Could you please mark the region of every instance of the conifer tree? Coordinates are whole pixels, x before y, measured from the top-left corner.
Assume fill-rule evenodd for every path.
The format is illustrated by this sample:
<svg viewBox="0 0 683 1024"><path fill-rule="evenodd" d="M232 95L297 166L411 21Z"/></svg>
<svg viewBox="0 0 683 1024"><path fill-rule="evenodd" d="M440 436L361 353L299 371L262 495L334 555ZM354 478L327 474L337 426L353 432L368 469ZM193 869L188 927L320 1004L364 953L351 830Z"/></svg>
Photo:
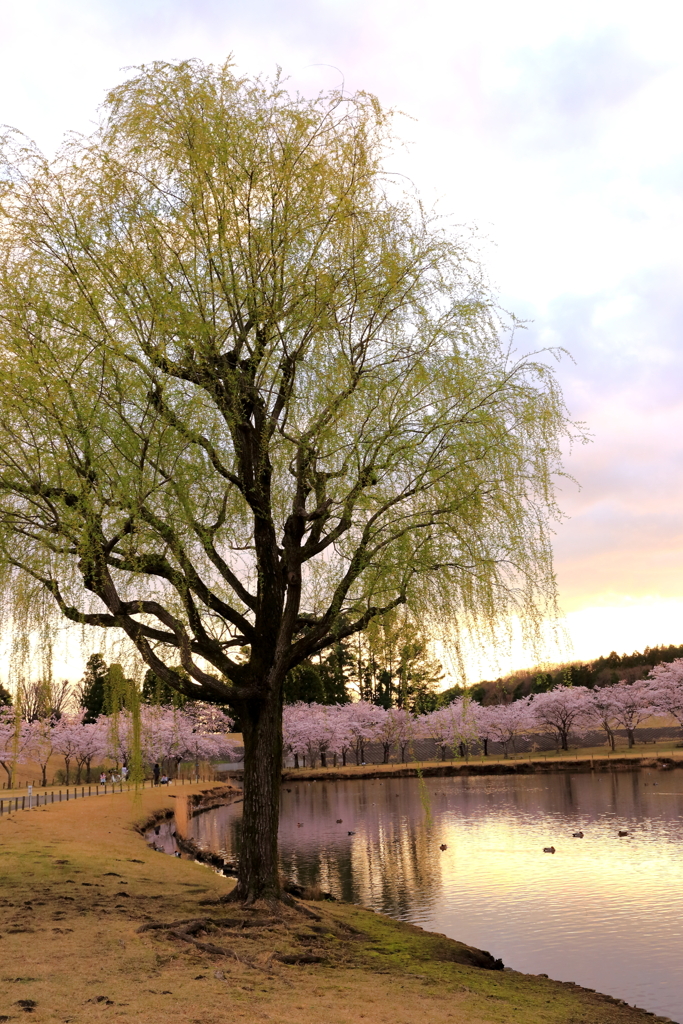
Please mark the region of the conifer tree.
<svg viewBox="0 0 683 1024"><path fill-rule="evenodd" d="M94 723L100 715L107 713L106 701L107 665L100 653L94 653L88 659L81 686L80 706L85 710L84 723Z"/></svg>

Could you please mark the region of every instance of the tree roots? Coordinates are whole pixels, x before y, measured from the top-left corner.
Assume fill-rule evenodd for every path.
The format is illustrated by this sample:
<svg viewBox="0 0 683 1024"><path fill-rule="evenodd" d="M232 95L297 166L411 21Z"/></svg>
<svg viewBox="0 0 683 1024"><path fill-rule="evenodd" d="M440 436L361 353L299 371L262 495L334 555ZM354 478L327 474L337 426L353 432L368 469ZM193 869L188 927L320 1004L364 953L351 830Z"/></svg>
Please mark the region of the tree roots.
<svg viewBox="0 0 683 1024"><path fill-rule="evenodd" d="M207 953L233 959L238 963L253 969L269 972L270 967L276 963L287 964L312 964L325 962L325 957L306 951L293 953L271 950L262 962L257 962L251 957L238 952L234 949L209 941L204 937L219 931L224 934L244 938L254 938L257 931L283 926L288 931L298 915L320 922L322 917L290 897L286 901L264 900L251 906L242 904L240 917L227 918L201 917L165 922L147 922L137 929L138 933L153 931L165 931L168 937L186 942ZM270 916L258 916L259 911L270 910ZM222 901L209 901L215 904Z"/></svg>

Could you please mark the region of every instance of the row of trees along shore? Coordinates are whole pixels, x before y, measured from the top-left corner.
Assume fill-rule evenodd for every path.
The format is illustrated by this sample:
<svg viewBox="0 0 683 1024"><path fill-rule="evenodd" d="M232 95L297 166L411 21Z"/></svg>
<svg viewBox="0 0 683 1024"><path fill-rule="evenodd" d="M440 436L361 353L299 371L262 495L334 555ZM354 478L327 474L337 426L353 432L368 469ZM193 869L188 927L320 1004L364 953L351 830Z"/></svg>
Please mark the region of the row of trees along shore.
<svg viewBox="0 0 683 1024"><path fill-rule="evenodd" d="M432 739L442 759L449 753L464 757L476 751L488 756L490 742L501 744L506 758L521 737L550 732L558 749L567 750L571 733L578 736L600 729L614 751L616 731L625 729L629 747L634 746L636 726L652 716L674 717L683 729L683 658L654 666L647 679L595 687L561 685L502 704L482 705L468 696L456 698L429 713L415 714L402 707L385 707L362 700L344 704L297 701L284 707L284 753L293 755L296 767L346 763L351 755L355 764L364 764L366 745L380 744L386 764L393 753L399 761L414 760L413 744L419 739ZM74 765L76 782L91 782L91 767L106 758L130 768L133 782L142 777L143 763L192 761L235 756L240 748L230 734L234 721L224 711L212 705L185 702L184 707L161 705L149 677L145 704L127 698L115 712L89 720L88 711L25 720L9 705L0 712L0 762L6 773L9 789L15 765L31 759L40 766L44 786L48 762L55 753L64 757L66 782ZM116 703L104 681L103 702ZM89 665L99 667L102 661L99 655L90 659ZM84 687L81 697L87 699L92 693Z"/></svg>
<svg viewBox="0 0 683 1024"><path fill-rule="evenodd" d="M46 786L48 765L55 754L64 760L64 782L93 782L93 771L107 761L114 764L117 772L125 765L130 782L137 783L147 776L155 763L177 769L182 761L190 761L198 774L200 763L218 757L231 758L239 748L230 737L231 718L215 706L195 703L182 709L155 705L146 705L132 710L124 709L115 715L101 715L90 723L86 713L62 715L59 719L48 718L25 722L9 708L0 710L0 763L6 774L6 787L11 788L16 766L30 761L38 765L41 772L41 784Z"/></svg>
<svg viewBox="0 0 683 1024"><path fill-rule="evenodd" d="M466 757L477 751L487 757L491 742L500 744L506 757L516 749L516 743L523 737L537 745L543 734L551 736L558 750L567 750L571 736L580 737L601 729L611 750L615 750L615 735L620 729L626 732L629 748L634 745L637 725L654 716L673 717L683 729L683 658L655 666L646 680L628 681L597 687L559 685L550 690L524 696L506 703L482 705L468 695L460 696L426 714L412 714L399 706L388 709L364 701L343 705L298 702L284 708L284 748L295 758L295 765L345 765L352 754L355 765L365 762L365 747L371 743L382 745L384 763L388 763L392 754L400 761L415 760L413 745L420 739L432 739L442 760L447 754Z"/></svg>
<svg viewBox="0 0 683 1024"><path fill-rule="evenodd" d="M188 699L170 688L148 669L140 688L116 662L108 665L99 652L88 658L83 678L73 686L67 679L56 682L44 679L20 683L14 698L5 687L0 694L0 764L6 772L6 788L11 788L16 766L30 761L40 766L42 786L47 783L48 764L55 754L64 760L64 779L68 785L73 767L75 783L91 782L94 766L101 766L105 760L119 768L126 765L131 782L139 782L156 762L177 768L181 761L190 760L197 769L200 761L234 756L238 747L229 736L236 724L225 708Z"/></svg>
<svg viewBox="0 0 683 1024"><path fill-rule="evenodd" d="M288 673L284 685L284 703L345 704L357 699L385 708L397 707L418 715L433 711L465 695L482 705L505 704L531 694L546 692L560 686L600 687L613 683L647 678L653 667L683 658L683 646L668 645L620 655L613 651L592 661L561 664L551 668L531 668L472 685L439 689L446 673L432 653L428 635L403 615L394 611L377 619L353 638L338 643L314 660L307 660ZM73 685L68 679L22 681L18 687L21 717L29 723L41 719L59 720L63 713L84 710L86 724L126 704L134 682L125 679L120 664L108 665L99 652L89 656L83 678ZM142 703L183 707L189 699L147 669L139 696ZM14 703L10 691L0 684L0 707ZM239 722L234 719L234 731L239 731Z"/></svg>
<svg viewBox="0 0 683 1024"><path fill-rule="evenodd" d="M310 99L288 93L284 80L238 76L229 62L219 67L188 61L140 67L108 95L92 136L71 135L53 160L17 132L5 133L0 181L0 587L6 627L25 639L48 629L51 616L128 639L131 649L168 686L194 701L228 705L241 724L245 750L243 824L236 900L282 899L277 850L284 684L289 673L399 607L456 647L458 635L495 637L495 626L513 616L532 634L556 609L550 526L559 515L554 496L566 439L584 437L567 415L550 354L519 351L518 323L498 308L479 263L476 240L425 209L398 165L390 113L370 94L332 91Z"/></svg>
<svg viewBox="0 0 683 1024"><path fill-rule="evenodd" d="M521 684L533 678L543 689L521 696L519 675L497 684L480 684L463 693L458 687L436 693L433 687L442 676L439 664L428 659L430 688L425 688L424 666L419 661L412 705L396 686L394 703L385 703L393 688L384 685L376 688L374 701L367 701L359 687L356 701L350 701L349 686L355 677L342 671L353 662L336 651L331 652L332 668L339 668L341 681L328 689L324 703L314 700L330 667L323 661L309 669L307 699L290 701L285 705L283 727L284 753L294 757L295 767L365 762L365 748L372 743L382 748L383 761L414 759L417 740L431 739L441 758L478 752L488 757L490 743L499 744L507 758L523 737L536 749L542 734L549 735L557 748L567 750L571 734L577 738L600 730L613 751L616 733L623 729L632 748L637 726L653 716L673 717L683 728L683 658L673 656L682 649L672 646L619 656L614 653L580 669L593 675L593 686L571 684L571 665L550 673L522 673ZM135 782L154 762L175 763L239 756L240 744L231 735L235 720L217 706L189 701L148 670L140 692L117 664L107 665L100 653L89 657L83 679L73 688L64 681L55 686L39 682L21 687L16 708L7 690L0 695L5 706L0 713L0 761L11 787L13 767L30 760L40 765L43 786L51 756L63 756L67 784L73 764L76 783L91 781L92 767L107 759L118 765L137 766L130 776ZM646 678L596 685L606 663L644 672ZM423 639L415 643L416 632L409 630L404 644L392 618L390 636L399 638L397 678L407 669L400 652L422 650ZM389 665L397 658L384 640L381 650ZM375 634L371 634L364 648L372 653ZM302 678L295 678L294 692L303 689ZM421 711L425 702L434 705L429 711ZM77 701L78 713L68 710Z"/></svg>

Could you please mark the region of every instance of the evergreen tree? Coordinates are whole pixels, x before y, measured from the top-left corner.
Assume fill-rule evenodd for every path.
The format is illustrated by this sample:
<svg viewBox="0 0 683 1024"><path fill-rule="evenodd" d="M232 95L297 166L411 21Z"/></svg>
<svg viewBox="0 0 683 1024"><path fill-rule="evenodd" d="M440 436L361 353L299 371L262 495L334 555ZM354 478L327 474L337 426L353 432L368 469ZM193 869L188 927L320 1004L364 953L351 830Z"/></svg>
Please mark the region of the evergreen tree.
<svg viewBox="0 0 683 1024"><path fill-rule="evenodd" d="M141 699L143 703L176 707L180 708L184 707L188 699L185 695L170 686L149 668L144 676ZM183 675L182 667L175 666L173 670Z"/></svg>
<svg viewBox="0 0 683 1024"><path fill-rule="evenodd" d="M324 703L331 704L346 704L350 702L348 687L349 671L353 663L353 657L350 650L350 645L348 641L335 643L321 659L320 667L325 695Z"/></svg>
<svg viewBox="0 0 683 1024"><path fill-rule="evenodd" d="M108 668L105 661L100 653L94 653L89 658L86 664L86 669L82 681L81 697L80 702L81 706L86 712L84 723L93 723L102 714L106 714Z"/></svg>
<svg viewBox="0 0 683 1024"><path fill-rule="evenodd" d="M326 704L345 704L349 702L346 671L352 659L346 644L338 643L331 648L325 657L316 662L306 661L289 672L285 680L284 689L284 703L293 704L298 702Z"/></svg>

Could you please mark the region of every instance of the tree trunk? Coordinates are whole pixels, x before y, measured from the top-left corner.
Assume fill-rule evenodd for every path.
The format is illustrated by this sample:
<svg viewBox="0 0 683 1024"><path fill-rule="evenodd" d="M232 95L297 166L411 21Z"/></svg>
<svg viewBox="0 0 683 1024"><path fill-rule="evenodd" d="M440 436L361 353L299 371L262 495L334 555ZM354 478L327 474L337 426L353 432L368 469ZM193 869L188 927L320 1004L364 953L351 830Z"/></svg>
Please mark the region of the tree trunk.
<svg viewBox="0 0 683 1024"><path fill-rule="evenodd" d="M296 770L300 767L299 762L299 756L297 752L295 752L294 755L294 766Z"/></svg>
<svg viewBox="0 0 683 1024"><path fill-rule="evenodd" d="M568 749L568 730L560 730L561 749L567 751Z"/></svg>
<svg viewBox="0 0 683 1024"><path fill-rule="evenodd" d="M326 752L326 751L321 750L320 753L321 767L325 768L327 767Z"/></svg>
<svg viewBox="0 0 683 1024"><path fill-rule="evenodd" d="M488 744L489 740L487 736L481 740L483 748L483 756L488 756Z"/></svg>
<svg viewBox="0 0 683 1024"><path fill-rule="evenodd" d="M628 743L628 747L631 748L635 745L634 729L631 728L627 728Z"/></svg>
<svg viewBox="0 0 683 1024"><path fill-rule="evenodd" d="M280 898L280 884L278 858L278 832L282 755L282 715L281 700L271 698L246 702L240 706L244 745L244 794L242 828L235 898L248 903L262 898L275 899Z"/></svg>
<svg viewBox="0 0 683 1024"><path fill-rule="evenodd" d="M392 743L383 743L383 763L385 764L389 763L389 756Z"/></svg>

